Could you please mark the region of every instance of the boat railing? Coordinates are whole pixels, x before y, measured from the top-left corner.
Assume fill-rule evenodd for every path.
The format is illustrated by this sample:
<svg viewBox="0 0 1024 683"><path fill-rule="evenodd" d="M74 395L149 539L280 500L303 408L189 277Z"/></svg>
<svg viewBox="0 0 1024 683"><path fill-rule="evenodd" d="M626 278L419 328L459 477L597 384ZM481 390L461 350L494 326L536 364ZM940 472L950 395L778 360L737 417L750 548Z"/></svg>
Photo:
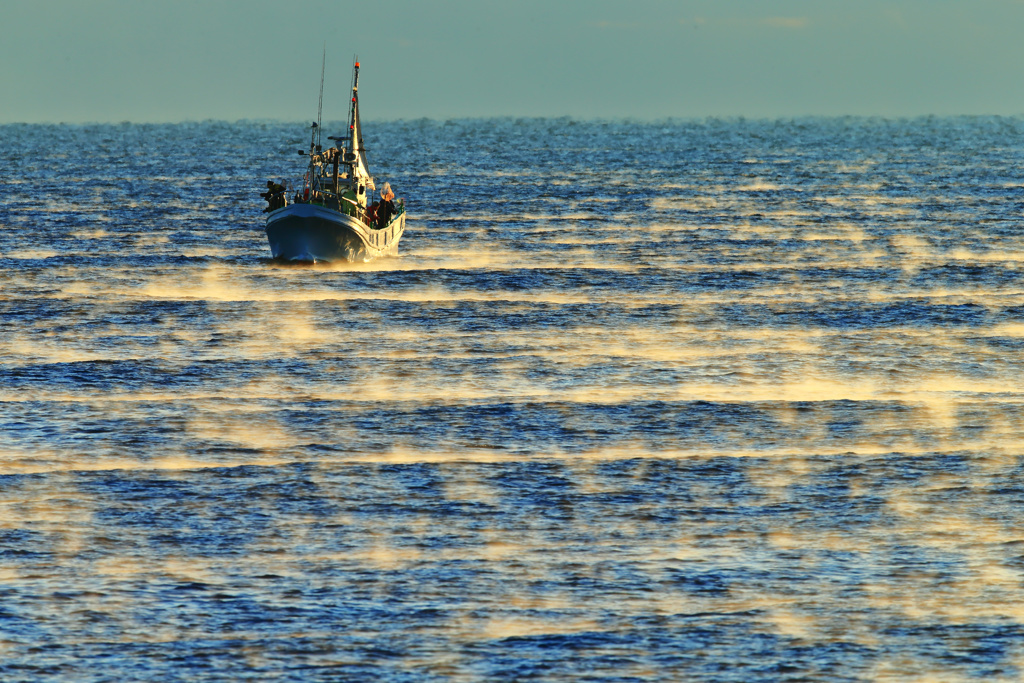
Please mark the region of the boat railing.
<svg viewBox="0 0 1024 683"><path fill-rule="evenodd" d="M310 194L309 198L300 202L323 206L327 208L333 208L359 220L368 227L375 228L375 222L370 219L370 215L367 209L352 199L344 196L337 195L330 191L320 190ZM405 209L404 198L395 199L396 211L392 219L404 213Z"/></svg>

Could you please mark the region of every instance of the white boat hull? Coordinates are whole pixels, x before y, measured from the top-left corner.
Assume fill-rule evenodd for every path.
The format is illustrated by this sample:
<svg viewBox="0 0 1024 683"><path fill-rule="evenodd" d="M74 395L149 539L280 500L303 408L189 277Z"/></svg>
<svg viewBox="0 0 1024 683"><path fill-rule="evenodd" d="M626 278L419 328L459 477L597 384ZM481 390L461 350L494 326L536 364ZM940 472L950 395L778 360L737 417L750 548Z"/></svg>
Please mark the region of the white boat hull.
<svg viewBox="0 0 1024 683"><path fill-rule="evenodd" d="M306 262L366 262L382 256L397 254L399 240L404 232L405 222L405 211L397 215L386 228L378 230L369 227L359 220L340 212L314 204L297 203L272 211L267 218L266 231L273 257L280 260Z"/></svg>

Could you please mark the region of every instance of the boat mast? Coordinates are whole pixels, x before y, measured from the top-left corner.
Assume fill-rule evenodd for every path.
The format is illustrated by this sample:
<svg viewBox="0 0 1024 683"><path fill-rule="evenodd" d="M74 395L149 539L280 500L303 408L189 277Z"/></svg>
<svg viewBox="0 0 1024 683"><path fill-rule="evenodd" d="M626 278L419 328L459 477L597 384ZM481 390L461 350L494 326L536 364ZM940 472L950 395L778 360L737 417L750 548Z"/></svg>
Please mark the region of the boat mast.
<svg viewBox="0 0 1024 683"><path fill-rule="evenodd" d="M350 105L349 120L348 119L349 127L350 143L353 143L354 148L354 140L350 140L354 129L356 103L358 83L359 62L357 56L354 61L354 67L352 81L352 97Z"/></svg>
<svg viewBox="0 0 1024 683"><path fill-rule="evenodd" d="M352 92L349 121L349 134L351 150L356 156L355 162L358 164L361 151L360 131L355 130L357 121L358 93L358 83L360 63L357 56L354 65L352 84Z"/></svg>
<svg viewBox="0 0 1024 683"><path fill-rule="evenodd" d="M374 190L374 182L367 165L363 143L359 112L358 93L359 68L360 64L357 57L354 65L352 85L352 94L349 121L349 135L351 142L351 156L353 175L355 187L364 186L370 190Z"/></svg>
<svg viewBox="0 0 1024 683"><path fill-rule="evenodd" d="M322 159L320 155L322 148L321 142L322 130L322 110L326 54L326 44L324 44L322 59L322 66L317 118L311 125L311 137L308 155L309 163L304 182L304 196L308 198L317 191L322 190L321 172Z"/></svg>
<svg viewBox="0 0 1024 683"><path fill-rule="evenodd" d="M324 80L326 57L326 44L324 44L323 50L321 80L320 86L318 107L317 128L316 144L318 153L321 149L321 136L320 132L322 124L322 111L324 84Z"/></svg>

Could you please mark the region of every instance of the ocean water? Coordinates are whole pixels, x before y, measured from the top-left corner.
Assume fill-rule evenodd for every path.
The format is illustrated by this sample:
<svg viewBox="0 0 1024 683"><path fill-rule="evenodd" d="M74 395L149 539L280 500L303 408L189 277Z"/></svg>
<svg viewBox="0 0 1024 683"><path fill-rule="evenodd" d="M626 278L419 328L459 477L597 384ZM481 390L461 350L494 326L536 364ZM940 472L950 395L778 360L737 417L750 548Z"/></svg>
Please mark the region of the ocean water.
<svg viewBox="0 0 1024 683"><path fill-rule="evenodd" d="M1016 680L1024 676L1024 244L1024 118L839 119L631 122L513 119L366 123L371 171L405 199L410 216L399 256L366 264L286 265L270 261L259 195L268 177L295 182L301 173L302 123L0 126L0 679L7 681L327 680L336 681L553 681Z"/></svg>

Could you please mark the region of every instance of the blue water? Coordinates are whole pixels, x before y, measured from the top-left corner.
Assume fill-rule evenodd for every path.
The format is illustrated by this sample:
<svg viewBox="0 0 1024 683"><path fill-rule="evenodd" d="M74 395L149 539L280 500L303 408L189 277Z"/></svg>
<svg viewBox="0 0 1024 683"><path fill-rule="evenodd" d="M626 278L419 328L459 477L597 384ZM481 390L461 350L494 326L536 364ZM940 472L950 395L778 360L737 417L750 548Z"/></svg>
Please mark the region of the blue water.
<svg viewBox="0 0 1024 683"><path fill-rule="evenodd" d="M364 264L289 266L270 260L259 196L268 177L295 183L302 172L303 125L249 122L166 125L0 125L0 679L7 681L325 680L335 681L1016 680L1024 675L1024 244L1024 118L845 119L717 120L648 123L510 119L366 123L370 170L404 198L410 214L399 256Z"/></svg>

